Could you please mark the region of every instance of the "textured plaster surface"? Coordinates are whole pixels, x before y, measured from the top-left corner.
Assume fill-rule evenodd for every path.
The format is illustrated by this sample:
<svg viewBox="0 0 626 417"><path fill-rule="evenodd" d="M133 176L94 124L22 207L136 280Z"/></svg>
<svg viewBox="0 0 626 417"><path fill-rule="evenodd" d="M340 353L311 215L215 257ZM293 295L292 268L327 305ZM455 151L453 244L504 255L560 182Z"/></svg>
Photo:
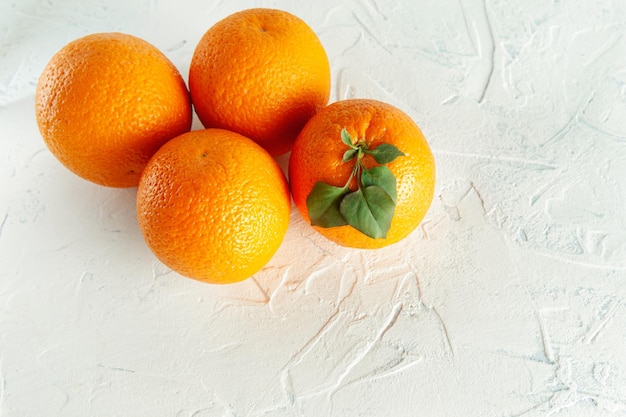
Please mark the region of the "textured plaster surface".
<svg viewBox="0 0 626 417"><path fill-rule="evenodd" d="M626 416L626 2L618 0L571 1L545 0L254 1L132 0L0 0L0 416L170 416L175 417L402 416ZM321 238L293 211L285 241L270 263L250 280L230 286L211 286L180 277L163 266L147 249L136 223L133 190L106 189L81 180L62 167L46 149L35 124L33 98L37 78L50 57L68 41L95 31L122 31L142 37L164 51L186 77L195 44L210 25L234 11L252 6L275 7L293 12L312 25L327 50L332 68L332 101L350 97L377 98L400 107L419 123L434 151L438 172L435 200L421 226L402 243L375 252L344 249Z"/></svg>

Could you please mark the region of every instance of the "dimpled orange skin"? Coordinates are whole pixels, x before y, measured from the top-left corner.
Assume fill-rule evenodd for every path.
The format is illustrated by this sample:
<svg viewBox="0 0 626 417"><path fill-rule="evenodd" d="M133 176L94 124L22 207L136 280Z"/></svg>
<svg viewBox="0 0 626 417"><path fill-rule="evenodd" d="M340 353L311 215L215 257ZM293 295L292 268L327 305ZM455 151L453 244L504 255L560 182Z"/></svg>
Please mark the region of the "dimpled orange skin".
<svg viewBox="0 0 626 417"><path fill-rule="evenodd" d="M322 108L327 105L330 94L330 66L325 50L313 30L303 21L294 15L279 10L256 8L235 13L218 22L207 31L197 45L190 65L189 80L190 92L196 113L204 126L222 128L238 132L254 140L274 155L280 155L290 150L294 140L305 123Z"/></svg>
<svg viewBox="0 0 626 417"><path fill-rule="evenodd" d="M182 135L165 144L150 161L142 175L137 194L137 210L138 222L148 246L163 263L183 276L210 283L223 284L244 280L257 272L269 261L281 244L289 223L291 202L286 178L274 159L263 149L251 140L233 132L219 129L196 130Z"/></svg>
<svg viewBox="0 0 626 417"><path fill-rule="evenodd" d="M98 33L85 36L66 45L52 57L39 78L35 97L37 122L44 141L54 156L71 171L83 178L101 185L113 187L132 187L137 185L144 166L157 149L168 140L191 129L192 111L188 90L178 70L162 53L149 43L131 35L119 33Z"/></svg>
<svg viewBox="0 0 626 417"><path fill-rule="evenodd" d="M355 160L342 163L343 154L348 148L341 140L341 129L346 128L355 141L364 137L370 150L382 143L390 143L406 154L386 165L397 178L397 202L390 229L385 239L375 239L367 236L350 226L327 228L312 226L323 236L343 246L367 249L379 248L398 242L410 234L421 222L433 199L435 180L435 161L429 146L421 131L408 115L393 106L379 101L363 99L352 99L335 102L323 110L308 122L296 140L289 160L289 181L294 202L304 219L310 223L306 200L316 182L322 181L334 186L344 187L349 177ZM362 161L368 169L378 164L367 154ZM351 189L356 189L356 183L352 182Z"/></svg>

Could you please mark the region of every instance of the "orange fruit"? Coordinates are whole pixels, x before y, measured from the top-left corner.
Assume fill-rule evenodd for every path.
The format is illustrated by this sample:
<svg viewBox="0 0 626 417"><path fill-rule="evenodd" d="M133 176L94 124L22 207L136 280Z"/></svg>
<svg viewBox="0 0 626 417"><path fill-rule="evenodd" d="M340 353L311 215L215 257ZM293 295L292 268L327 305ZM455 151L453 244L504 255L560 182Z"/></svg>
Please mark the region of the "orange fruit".
<svg viewBox="0 0 626 417"><path fill-rule="evenodd" d="M77 175L92 182L111 187L131 187L137 185L144 166L160 146L170 139L191 129L192 111L188 90L178 70L160 51L144 40L123 33L96 33L72 41L55 54L44 69L38 81L35 98L37 123L45 143L56 158Z"/></svg>
<svg viewBox="0 0 626 417"><path fill-rule="evenodd" d="M396 182L395 191L397 195L389 229L385 237L370 237L349 224L332 227L312 226L323 236L341 245L358 248L379 248L399 241L411 233L419 224L425 215L433 199L435 180L435 162L429 146L420 129L409 116L397 108L379 101L363 99L352 99L335 102L321 111L308 122L295 141L289 162L289 179L293 198L297 208L307 222L311 222L307 200L316 183L322 182L335 187L348 186L348 191L355 191L357 187L356 178L349 181L355 165L354 159L344 163L344 154L351 148L342 141L342 128L347 130L355 144L360 143L365 149L374 150L383 143L393 145L405 154L385 165L395 177ZM362 163L366 170L379 165L370 154L364 153Z"/></svg>
<svg viewBox="0 0 626 417"><path fill-rule="evenodd" d="M137 213L139 226L149 247L164 264L182 275L202 281L221 284L244 280L258 271L271 259L283 240L290 218L290 196L286 178L275 160L261 147L251 140L234 132L220 129L208 129L188 132L166 143L151 159L143 172L137 193Z"/></svg>
<svg viewBox="0 0 626 417"><path fill-rule="evenodd" d="M330 92L330 66L325 50L313 30L301 19L284 11L272 9L257 8L237 12L218 22L207 31L196 46L190 66L189 77L189 88L196 113L204 126L228 129L239 133L254 140L275 156L289 151L297 135L307 121L328 103Z"/></svg>

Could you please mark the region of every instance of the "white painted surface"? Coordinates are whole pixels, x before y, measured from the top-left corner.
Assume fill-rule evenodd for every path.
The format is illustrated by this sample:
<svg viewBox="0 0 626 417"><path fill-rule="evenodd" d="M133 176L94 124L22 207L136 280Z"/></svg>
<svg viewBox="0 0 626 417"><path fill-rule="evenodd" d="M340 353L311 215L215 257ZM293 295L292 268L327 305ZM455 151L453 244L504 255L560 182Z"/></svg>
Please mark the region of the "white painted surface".
<svg viewBox="0 0 626 417"><path fill-rule="evenodd" d="M467 0L269 1L0 0L0 415L5 416L508 416L626 416L626 2L618 0L576 1ZM373 97L395 104L411 115L423 129L436 155L438 171L436 198L422 226L401 244L374 252L343 249L319 237L295 212L282 248L262 272L241 284L217 287L182 278L163 267L147 249L135 222L134 190L107 189L83 181L64 169L45 148L34 121L33 98L37 77L50 57L67 42L94 31L121 31L140 36L162 49L186 76L194 45L209 26L233 11L253 6L279 7L299 15L316 30L328 52L333 70L333 101L345 97Z"/></svg>

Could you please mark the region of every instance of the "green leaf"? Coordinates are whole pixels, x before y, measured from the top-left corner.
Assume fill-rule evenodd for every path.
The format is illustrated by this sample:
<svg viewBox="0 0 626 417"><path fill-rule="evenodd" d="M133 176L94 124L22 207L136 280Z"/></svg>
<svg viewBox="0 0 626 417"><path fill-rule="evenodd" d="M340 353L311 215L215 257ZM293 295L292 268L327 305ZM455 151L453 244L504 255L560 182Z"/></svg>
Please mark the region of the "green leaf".
<svg viewBox="0 0 626 417"><path fill-rule="evenodd" d="M342 142L348 146L353 149L356 149L356 145L354 145L352 138L348 132L344 127L341 132L341 136Z"/></svg>
<svg viewBox="0 0 626 417"><path fill-rule="evenodd" d="M343 187L332 186L323 182L316 183L307 198L306 202L312 225L326 228L349 225L372 238L385 238L390 228L395 209L397 197L397 184L396 179L391 170L384 165L405 154L393 145L385 143L378 145L375 149L369 150L365 139L361 139L355 144L347 129L343 128L341 132L341 140L349 148L343 153L342 162L346 163L355 160L352 173ZM365 168L362 159L365 154L370 154L379 165L369 169ZM349 185L356 175L358 190L350 192Z"/></svg>
<svg viewBox="0 0 626 417"><path fill-rule="evenodd" d="M344 163L349 161L355 157L357 155L358 151L357 149L348 149L348 150L344 152L342 160Z"/></svg>
<svg viewBox="0 0 626 417"><path fill-rule="evenodd" d="M380 187L389 195L395 204L397 197L396 185L397 187L396 178L387 166L376 166L370 169L363 169L361 178L362 186L367 187L373 185Z"/></svg>
<svg viewBox="0 0 626 417"><path fill-rule="evenodd" d="M373 156L376 161L380 164L386 164L394 161L397 157L406 155L395 146L391 144L386 143L382 143L374 149L370 150L365 150L365 152Z"/></svg>
<svg viewBox="0 0 626 417"><path fill-rule="evenodd" d="M340 206L340 212L347 223L371 238L385 238L390 227L396 205L387 192L379 186L371 185L345 195L342 200Z"/></svg>
<svg viewBox="0 0 626 417"><path fill-rule="evenodd" d="M327 228L346 225L347 223L339 210L341 201L350 190L346 187L338 187L332 186L320 181L316 183L307 198L306 202L310 219L312 225L319 226Z"/></svg>

